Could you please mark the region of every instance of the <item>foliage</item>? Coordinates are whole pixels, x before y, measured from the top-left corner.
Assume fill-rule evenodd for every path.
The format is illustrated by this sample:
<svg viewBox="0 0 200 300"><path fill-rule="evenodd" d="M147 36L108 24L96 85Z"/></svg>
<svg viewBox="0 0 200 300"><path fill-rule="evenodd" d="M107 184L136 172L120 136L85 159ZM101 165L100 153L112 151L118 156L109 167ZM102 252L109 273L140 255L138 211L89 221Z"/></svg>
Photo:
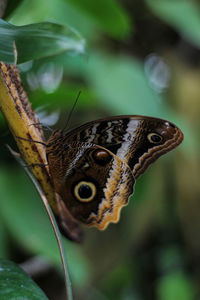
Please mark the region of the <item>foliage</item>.
<svg viewBox="0 0 200 300"><path fill-rule="evenodd" d="M22 270L16 265L14 263L4 259L0 259L0 296L2 300L13 300L19 298L34 300L40 299L43 300L47 300L46 296L44 294L36 285L25 273L23 270Z"/></svg>
<svg viewBox="0 0 200 300"><path fill-rule="evenodd" d="M150 168L136 184L136 191L128 206L123 209L120 224L112 225L103 233L92 229L85 229L85 241L83 245L77 245L65 240L74 293L77 299L131 299L140 300L147 299L169 300L176 299L193 300L199 298L200 291L198 286L200 270L199 252L200 248L199 232L200 228L199 208L199 131L200 95L199 9L198 1L173 0L114 1L99 1L95 7L94 1L64 0L47 0L23 0L12 10L5 12L5 21L16 26L22 26L33 23L48 22L58 23L63 29L68 26L83 36L88 45L88 52L84 55L65 53L59 54L52 48L56 56L46 57L40 55L40 46L28 54L28 62L18 65L28 95L39 115L42 123L52 123L59 118L56 128L65 126L67 117L79 90L83 91L70 121L71 127L96 118L117 114L141 114L162 117L178 124L185 134L185 141L179 148L161 159ZM0 190L0 255L20 263L30 256L39 255L57 268L60 262L54 238L43 207L40 200L26 176L7 151L4 145L13 143L2 116L0 116L1 133ZM58 292L55 297L50 287L58 291L62 300L61 289L57 282L49 277L48 288L43 287L49 298L58 300ZM23 46L21 57L26 57L26 46L22 39L19 44Z"/></svg>
<svg viewBox="0 0 200 300"><path fill-rule="evenodd" d="M15 26L4 21L0 20L1 39L0 40L0 60L8 63L12 64L16 61L18 63L22 63L30 60L42 58L47 56L59 54L66 51L78 53L84 53L84 40L76 33L68 28L61 25L48 22L39 23L22 26Z"/></svg>

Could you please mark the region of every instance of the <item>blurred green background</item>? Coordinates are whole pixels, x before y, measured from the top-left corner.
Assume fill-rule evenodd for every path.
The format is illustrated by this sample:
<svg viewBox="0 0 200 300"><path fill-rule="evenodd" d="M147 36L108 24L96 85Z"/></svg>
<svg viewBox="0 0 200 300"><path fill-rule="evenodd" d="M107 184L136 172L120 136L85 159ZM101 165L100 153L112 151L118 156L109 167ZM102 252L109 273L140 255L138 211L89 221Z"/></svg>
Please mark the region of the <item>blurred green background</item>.
<svg viewBox="0 0 200 300"><path fill-rule="evenodd" d="M120 222L110 226L105 232L84 228L85 240L83 244L79 245L66 241L66 251L71 273L75 299L120 300L191 300L200 299L200 187L199 180L200 170L199 143L200 116L200 3L196 0L103 0L99 1L87 0L25 0L7 2L8 6L2 15L5 20L15 25L22 25L45 21L51 21L72 27L86 40L87 50L85 55L63 54L31 61L18 65L25 89L42 122L59 128L65 125L67 117L79 91L82 92L72 116L70 126L72 127L97 118L120 114L140 114L164 118L173 122L181 128L185 136L184 143L174 151L159 159L136 183L135 192L128 206L122 210ZM38 257L48 262L52 266L40 272L29 271L33 277L51 299L62 300L64 296L62 276L59 272L60 261L56 244L50 224L40 199L26 175L5 147L7 143L16 149L15 145L2 115L0 116L0 257L6 257L16 262L25 264Z"/></svg>

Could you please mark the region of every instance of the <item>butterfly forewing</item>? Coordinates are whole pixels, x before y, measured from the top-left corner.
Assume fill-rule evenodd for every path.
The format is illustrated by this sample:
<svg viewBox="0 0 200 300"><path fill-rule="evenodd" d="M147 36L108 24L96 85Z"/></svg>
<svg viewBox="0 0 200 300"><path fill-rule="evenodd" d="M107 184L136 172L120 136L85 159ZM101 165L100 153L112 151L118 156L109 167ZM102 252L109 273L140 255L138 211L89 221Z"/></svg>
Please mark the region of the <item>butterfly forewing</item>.
<svg viewBox="0 0 200 300"><path fill-rule="evenodd" d="M77 141L96 144L104 147L109 150L129 165L135 178L142 174L151 163L161 156L179 145L183 139L183 135L180 129L173 124L162 119L140 116L120 116L116 117L112 117L109 119L104 119L91 122L85 124L68 133L65 137L66 138L66 142ZM162 140L151 140L150 136L152 133L152 139L156 135L160 136Z"/></svg>

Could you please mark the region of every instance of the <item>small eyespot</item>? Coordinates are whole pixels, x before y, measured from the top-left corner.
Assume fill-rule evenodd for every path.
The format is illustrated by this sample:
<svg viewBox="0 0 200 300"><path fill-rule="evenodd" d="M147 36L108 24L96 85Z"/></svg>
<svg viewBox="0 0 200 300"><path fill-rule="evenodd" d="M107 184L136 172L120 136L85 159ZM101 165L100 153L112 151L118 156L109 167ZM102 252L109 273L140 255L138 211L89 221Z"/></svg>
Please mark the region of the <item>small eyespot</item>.
<svg viewBox="0 0 200 300"><path fill-rule="evenodd" d="M160 134L154 133L150 133L150 135L149 133L147 137L148 139L151 143L156 144L160 143L162 140L162 136L158 135Z"/></svg>
<svg viewBox="0 0 200 300"><path fill-rule="evenodd" d="M82 202L89 202L93 200L96 194L96 188L95 184L91 182L81 181L75 186L74 190L74 194L77 200L81 201Z"/></svg>
<svg viewBox="0 0 200 300"><path fill-rule="evenodd" d="M104 166L109 163L112 159L112 155L107 151L103 149L95 149L97 150L93 151L92 156L94 160L98 165L103 166Z"/></svg>

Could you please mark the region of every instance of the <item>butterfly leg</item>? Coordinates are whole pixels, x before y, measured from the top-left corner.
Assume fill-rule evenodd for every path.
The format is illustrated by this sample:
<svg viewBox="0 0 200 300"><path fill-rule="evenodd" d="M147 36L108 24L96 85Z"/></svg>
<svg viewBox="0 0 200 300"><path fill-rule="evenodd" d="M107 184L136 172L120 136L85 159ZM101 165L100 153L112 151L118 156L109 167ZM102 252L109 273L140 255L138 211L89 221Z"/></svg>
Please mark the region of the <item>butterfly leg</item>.
<svg viewBox="0 0 200 300"><path fill-rule="evenodd" d="M16 136L16 138L27 141L31 142L36 143L42 144L43 146L47 147L47 144L43 142L34 140L28 139L22 137Z"/></svg>
<svg viewBox="0 0 200 300"><path fill-rule="evenodd" d="M33 167L37 166L44 167L48 166L48 162L47 164L44 164L40 163L42 164L38 163L31 163L33 164L24 165L24 167Z"/></svg>

